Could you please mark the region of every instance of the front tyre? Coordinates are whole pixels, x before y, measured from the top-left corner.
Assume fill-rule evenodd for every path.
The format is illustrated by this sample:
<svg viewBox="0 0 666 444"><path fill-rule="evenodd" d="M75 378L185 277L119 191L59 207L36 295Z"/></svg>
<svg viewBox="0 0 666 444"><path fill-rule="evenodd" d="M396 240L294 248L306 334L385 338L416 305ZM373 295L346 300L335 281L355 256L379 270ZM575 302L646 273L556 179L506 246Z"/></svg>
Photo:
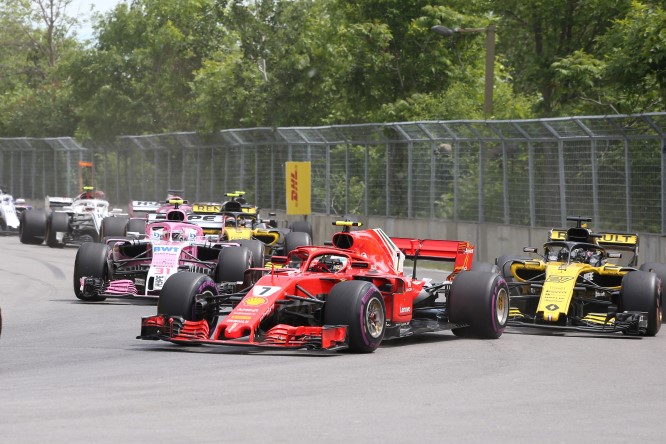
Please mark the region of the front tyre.
<svg viewBox="0 0 666 444"><path fill-rule="evenodd" d="M498 339L504 331L508 319L509 309L509 291L505 279L501 276L495 273L476 271L460 272L453 280L448 300L449 319L454 324L468 324L468 326L451 329L453 334L457 336L485 339Z"/></svg>
<svg viewBox="0 0 666 444"><path fill-rule="evenodd" d="M662 319L665 314L666 316L666 309L664 306L664 299L663 301L664 290L666 286L666 264L653 262L649 262L641 265L639 270L644 271L655 273L661 282L661 298L660 303L662 311Z"/></svg>
<svg viewBox="0 0 666 444"><path fill-rule="evenodd" d="M349 345L349 351L363 353L373 352L380 344L385 334L386 312L384 300L378 289L370 282L353 280L341 282L335 285L327 296L324 308L324 325L346 325Z"/></svg>
<svg viewBox="0 0 666 444"><path fill-rule="evenodd" d="M644 271L633 271L624 276L621 286L619 305L619 311L636 311L648 313L648 324L646 329L645 336L655 336L661 328L661 289L659 285L659 279L655 273Z"/></svg>
<svg viewBox="0 0 666 444"><path fill-rule="evenodd" d="M157 311L158 315L181 317L185 320L190 321L198 321L204 319L204 314L196 312L195 308L196 296L202 294L211 296L218 295L218 289L216 283L208 276L197 273L186 271L173 274L169 277L165 283L160 293L157 306ZM211 316L205 319L211 328L217 317Z"/></svg>
<svg viewBox="0 0 666 444"><path fill-rule="evenodd" d="M108 216L110 217L105 217L102 221L100 229L100 238L122 238L126 236L127 231L127 227L129 219L126 217L112 216Z"/></svg>
<svg viewBox="0 0 666 444"><path fill-rule="evenodd" d="M101 279L105 282L108 280L108 269L107 260L109 253L109 248L107 244L93 243L83 243L78 250L75 260L73 279L74 292L77 298L86 301L103 301L106 297L96 296L92 297L84 296L80 288L80 279L83 277L91 277Z"/></svg>
<svg viewBox="0 0 666 444"><path fill-rule="evenodd" d="M63 248L65 244L57 239L57 232L66 233L69 231L69 214L62 212L52 212L48 219L46 233L46 243L51 248Z"/></svg>

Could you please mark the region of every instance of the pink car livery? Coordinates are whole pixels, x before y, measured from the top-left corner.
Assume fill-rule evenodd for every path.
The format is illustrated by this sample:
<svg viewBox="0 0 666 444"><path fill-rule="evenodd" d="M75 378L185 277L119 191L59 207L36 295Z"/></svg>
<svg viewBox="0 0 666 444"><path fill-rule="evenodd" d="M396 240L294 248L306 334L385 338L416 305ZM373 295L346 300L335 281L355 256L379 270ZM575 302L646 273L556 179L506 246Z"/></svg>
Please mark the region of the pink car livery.
<svg viewBox="0 0 666 444"><path fill-rule="evenodd" d="M107 298L157 298L167 278L181 271L192 271L210 276L221 286L228 285L234 286L243 281L245 271L252 265L252 252L248 248L232 242L211 241L204 235L201 227L186 221L159 221L147 224L145 232L136 239L126 238L107 238L104 243L91 243L83 244L77 253L74 269L74 291L77 298L86 301L101 301Z"/></svg>

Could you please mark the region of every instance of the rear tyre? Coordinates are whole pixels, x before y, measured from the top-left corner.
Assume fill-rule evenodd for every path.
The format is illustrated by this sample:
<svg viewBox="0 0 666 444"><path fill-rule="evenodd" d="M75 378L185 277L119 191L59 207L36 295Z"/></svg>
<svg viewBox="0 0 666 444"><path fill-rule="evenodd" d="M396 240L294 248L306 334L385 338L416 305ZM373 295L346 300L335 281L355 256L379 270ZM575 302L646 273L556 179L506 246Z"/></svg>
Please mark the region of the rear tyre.
<svg viewBox="0 0 666 444"><path fill-rule="evenodd" d="M285 256L295 249L301 246L307 246L312 245L311 237L308 233L304 232L288 232L285 237L285 249L284 254Z"/></svg>
<svg viewBox="0 0 666 444"><path fill-rule="evenodd" d="M224 247L220 252L218 258L218 263L215 269L214 276L215 281L219 283L226 282L240 282L244 281L244 275L246 270L252 267L253 262L252 257L252 252L246 247Z"/></svg>
<svg viewBox="0 0 666 444"><path fill-rule="evenodd" d="M44 241L47 224L47 216L45 212L41 210L26 210L22 215L19 235L21 243L36 245L41 245Z"/></svg>
<svg viewBox="0 0 666 444"><path fill-rule="evenodd" d="M130 219L128 223L127 224L127 232L137 232L140 234L145 234L146 232L146 221L143 219Z"/></svg>
<svg viewBox="0 0 666 444"><path fill-rule="evenodd" d="M650 262L651 263L645 263L640 266L641 271L651 272L655 273L660 280L661 281L660 304L662 312L662 319L666 313L666 309L664 306L664 297L666 285L666 264Z"/></svg>
<svg viewBox="0 0 666 444"><path fill-rule="evenodd" d="M240 245L249 249L252 254L252 267L257 268L264 268L264 245L261 241L254 239L245 239L236 241Z"/></svg>
<svg viewBox="0 0 666 444"><path fill-rule="evenodd" d="M311 239L313 237L312 226L310 222L306 221L296 221L291 224L291 228L290 226L292 232L300 232L307 233Z"/></svg>
<svg viewBox="0 0 666 444"><path fill-rule="evenodd" d="M52 212L48 219L46 233L46 242L49 247L54 248L64 248L65 243L57 239L57 233L67 233L69 230L69 214L62 212Z"/></svg>
<svg viewBox="0 0 666 444"><path fill-rule="evenodd" d="M661 291L658 278L655 273L644 271L635 271L626 274L622 280L619 303L619 311L639 311L648 313L648 323L645 336L655 336L661 328Z"/></svg>
<svg viewBox="0 0 666 444"><path fill-rule="evenodd" d="M196 313L195 307L196 297L197 294L204 294L213 296L218 294L218 288L214 281L208 276L197 273L186 271L173 274L169 277L162 288L158 301L157 310L157 315L176 316L181 317L188 321L198 321L204 319L203 313ZM211 316L206 320L211 328L217 317Z"/></svg>
<svg viewBox="0 0 666 444"><path fill-rule="evenodd" d="M366 353L373 352L380 344L385 334L386 312L384 300L378 289L370 282L353 280L341 282L335 285L327 296L324 308L324 325L346 325L349 348L351 352Z"/></svg>
<svg viewBox="0 0 666 444"><path fill-rule="evenodd" d="M499 269L498 269L497 265L485 262L473 262L471 269L471 270L476 271L499 273Z"/></svg>
<svg viewBox="0 0 666 444"><path fill-rule="evenodd" d="M497 339L502 335L507 323L509 311L509 292L505 279L501 276L494 273L475 271L460 272L453 280L448 300L448 307L450 322L457 324L469 324L469 326L451 329L454 335L464 337L473 337L483 339Z"/></svg>
<svg viewBox="0 0 666 444"><path fill-rule="evenodd" d="M80 279L83 277L91 277L108 280L108 268L107 261L109 250L108 245L104 244L87 242L82 244L78 250L75 260L73 279L74 292L77 298L86 301L103 301L105 297L87 297L82 294L80 288Z"/></svg>
<svg viewBox="0 0 666 444"><path fill-rule="evenodd" d="M520 287L512 286L511 283L515 282L514 278L511 272L511 266L515 260L516 261L528 260L531 259L527 257L523 257L512 255L503 255L497 258L496 262L499 272L505 279L509 287L511 295L520 295Z"/></svg>
<svg viewBox="0 0 666 444"><path fill-rule="evenodd" d="M126 236L128 222L128 218L124 217L105 217L102 221L100 231L100 238L115 237L122 238Z"/></svg>

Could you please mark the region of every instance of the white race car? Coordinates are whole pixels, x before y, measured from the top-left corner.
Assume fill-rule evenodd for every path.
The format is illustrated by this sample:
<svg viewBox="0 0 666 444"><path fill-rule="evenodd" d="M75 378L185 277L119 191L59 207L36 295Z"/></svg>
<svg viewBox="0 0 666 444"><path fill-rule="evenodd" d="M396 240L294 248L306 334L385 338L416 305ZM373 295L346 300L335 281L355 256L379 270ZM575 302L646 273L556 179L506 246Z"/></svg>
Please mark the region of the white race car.
<svg viewBox="0 0 666 444"><path fill-rule="evenodd" d="M118 217L128 221L128 216L119 209L109 210L109 202L103 199L95 198L93 194L85 192L73 199L46 197L45 210L30 210L23 213L20 235L21 242L27 244L40 244L45 241L48 246L54 248L59 248L69 244L79 245L85 242L98 241L106 235L116 236L121 233L105 233L105 226L110 224L107 220Z"/></svg>
<svg viewBox="0 0 666 444"><path fill-rule="evenodd" d="M19 234L20 218L21 213L31 206L26 205L24 199L18 199L14 200L12 195L6 192L7 191L0 185L0 234Z"/></svg>

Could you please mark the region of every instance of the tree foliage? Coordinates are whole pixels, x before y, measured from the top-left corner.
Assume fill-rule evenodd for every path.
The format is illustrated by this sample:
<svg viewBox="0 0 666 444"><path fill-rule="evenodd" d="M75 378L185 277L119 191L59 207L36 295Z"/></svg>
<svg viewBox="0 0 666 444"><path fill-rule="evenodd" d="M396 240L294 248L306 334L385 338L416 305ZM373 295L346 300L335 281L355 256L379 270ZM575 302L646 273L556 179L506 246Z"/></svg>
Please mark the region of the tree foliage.
<svg viewBox="0 0 666 444"><path fill-rule="evenodd" d="M420 120L483 119L486 44L484 33L455 33L447 39L430 31L432 25L480 29L497 24L497 49L494 67L493 116L497 119L540 117L573 114L628 113L663 109L666 92L666 16L661 2L654 0L536 0L529 2L510 0L126 0L94 21L95 34L89 45L76 37L77 19L67 12L73 0L5 0L0 6L0 136L78 136L82 138L111 139L118 135L198 130L205 133L233 127L292 126Z"/></svg>

